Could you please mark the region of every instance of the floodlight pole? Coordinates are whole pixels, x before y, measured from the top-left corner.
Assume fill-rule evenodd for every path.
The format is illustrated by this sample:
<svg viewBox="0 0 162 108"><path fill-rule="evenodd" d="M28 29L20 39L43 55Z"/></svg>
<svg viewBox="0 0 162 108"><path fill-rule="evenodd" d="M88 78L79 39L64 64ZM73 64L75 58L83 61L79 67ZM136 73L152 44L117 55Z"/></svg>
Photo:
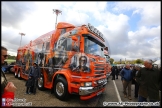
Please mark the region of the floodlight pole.
<svg viewBox="0 0 162 108"><path fill-rule="evenodd" d="M21 47L22 36L26 36L25 35L24 33L18 33L21 35L20 46Z"/></svg>
<svg viewBox="0 0 162 108"><path fill-rule="evenodd" d="M56 17L55 28L56 30L57 20L58 14L62 13L62 11L57 9L53 9L53 12L56 13Z"/></svg>

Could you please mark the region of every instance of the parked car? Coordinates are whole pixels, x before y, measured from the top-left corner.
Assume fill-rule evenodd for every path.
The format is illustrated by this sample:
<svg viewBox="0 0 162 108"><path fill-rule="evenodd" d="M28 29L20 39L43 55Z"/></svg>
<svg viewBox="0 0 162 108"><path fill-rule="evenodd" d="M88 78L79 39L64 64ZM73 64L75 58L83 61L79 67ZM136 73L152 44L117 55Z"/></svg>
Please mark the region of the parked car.
<svg viewBox="0 0 162 108"><path fill-rule="evenodd" d="M5 74L8 70L8 64L5 60L3 65L2 63L2 70Z"/></svg>
<svg viewBox="0 0 162 108"><path fill-rule="evenodd" d="M2 66L2 71L5 73L9 73L7 72L11 73L14 72L14 68L13 68L15 64L15 62L11 62L9 65L6 63L5 62Z"/></svg>
<svg viewBox="0 0 162 108"><path fill-rule="evenodd" d="M14 62L12 62L8 65L7 70L7 71L11 73L14 72L14 65L17 63Z"/></svg>

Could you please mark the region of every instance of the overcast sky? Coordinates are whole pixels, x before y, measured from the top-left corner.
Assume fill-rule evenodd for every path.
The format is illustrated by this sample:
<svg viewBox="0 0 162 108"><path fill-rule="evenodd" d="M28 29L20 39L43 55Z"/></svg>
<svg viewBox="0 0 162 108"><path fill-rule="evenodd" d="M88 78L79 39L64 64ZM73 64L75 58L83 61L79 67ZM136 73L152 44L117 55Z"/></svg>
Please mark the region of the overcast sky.
<svg viewBox="0 0 162 108"><path fill-rule="evenodd" d="M21 1L17 2L1 2L1 36L2 45L8 48L8 53L12 55L17 55L17 49L20 45L21 37L19 33L21 32L27 34L22 37L22 46L27 44L31 41L42 35L55 29L56 17L55 13L53 13L53 9L58 9L63 12L58 17L57 22L67 22L77 26L78 25L86 24L91 23L95 27L101 32L102 32L106 40L106 44L109 48L110 57L116 61L123 60L129 60L153 58L157 58L161 57L161 31L160 33L161 27L161 16L160 12L161 4L160 2L116 2L111 1L105 2L107 1L97 2L23 2Z"/></svg>

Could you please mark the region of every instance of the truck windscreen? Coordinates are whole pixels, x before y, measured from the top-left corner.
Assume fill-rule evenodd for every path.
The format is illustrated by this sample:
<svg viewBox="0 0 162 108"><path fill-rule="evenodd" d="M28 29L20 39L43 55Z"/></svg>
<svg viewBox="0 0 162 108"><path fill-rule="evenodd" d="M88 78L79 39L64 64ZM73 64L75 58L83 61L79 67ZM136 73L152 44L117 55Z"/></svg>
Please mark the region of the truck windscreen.
<svg viewBox="0 0 162 108"><path fill-rule="evenodd" d="M98 56L104 57L104 53L103 50L104 44L99 41L91 36L90 34L83 34L84 38L84 52L88 54L92 54Z"/></svg>

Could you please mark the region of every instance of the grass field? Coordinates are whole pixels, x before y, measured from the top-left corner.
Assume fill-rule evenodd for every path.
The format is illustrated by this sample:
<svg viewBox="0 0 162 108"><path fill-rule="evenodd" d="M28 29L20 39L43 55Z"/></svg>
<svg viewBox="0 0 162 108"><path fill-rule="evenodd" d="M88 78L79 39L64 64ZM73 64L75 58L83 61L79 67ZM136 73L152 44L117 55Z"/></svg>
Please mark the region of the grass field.
<svg viewBox="0 0 162 108"><path fill-rule="evenodd" d="M5 62L6 60L9 65L11 62L16 62L16 60L12 59L6 59Z"/></svg>

